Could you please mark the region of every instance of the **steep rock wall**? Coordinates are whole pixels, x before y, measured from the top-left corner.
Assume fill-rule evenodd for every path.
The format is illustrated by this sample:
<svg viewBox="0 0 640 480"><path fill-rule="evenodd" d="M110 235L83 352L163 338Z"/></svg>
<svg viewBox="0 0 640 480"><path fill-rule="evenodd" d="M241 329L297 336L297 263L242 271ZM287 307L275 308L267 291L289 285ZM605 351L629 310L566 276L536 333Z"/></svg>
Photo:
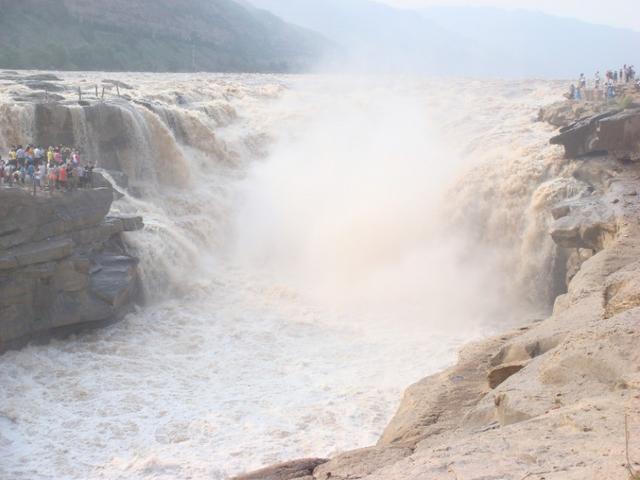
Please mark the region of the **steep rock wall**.
<svg viewBox="0 0 640 480"><path fill-rule="evenodd" d="M58 333L74 332L86 327L100 325L117 319L127 311L138 297L139 285L136 259L128 255L120 237L121 232L142 229L142 220L138 218L116 218L107 216L114 196L110 188L83 190L59 196L33 196L22 188L0 188L0 352L23 345L30 340L45 338Z"/></svg>

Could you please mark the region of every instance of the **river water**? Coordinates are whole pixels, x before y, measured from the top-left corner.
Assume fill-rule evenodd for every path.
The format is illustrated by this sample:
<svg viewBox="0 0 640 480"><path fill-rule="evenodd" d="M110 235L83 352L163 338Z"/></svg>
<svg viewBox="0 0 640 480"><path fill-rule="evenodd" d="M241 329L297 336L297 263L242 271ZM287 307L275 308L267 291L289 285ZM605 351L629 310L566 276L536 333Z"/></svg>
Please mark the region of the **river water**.
<svg viewBox="0 0 640 480"><path fill-rule="evenodd" d="M559 150L548 145L551 127L534 121L539 107L558 98L561 84L544 81L480 81L453 79L304 76L120 74L116 78L131 85L127 101L108 96L106 102L123 110L134 145L117 154L131 181L113 211L144 215L146 230L127 234L126 241L140 259L148 302L118 325L0 356L0 479L216 479L290 458L326 455L375 443L411 383L452 363L461 345L543 315L554 293L549 288L555 249L547 237L548 205L570 191L570 185L545 180L562 167ZM23 88L7 82L0 86L0 147L29 140L34 124L34 106L10 100ZM100 163L102 153L82 108L72 106L74 134L89 157ZM59 74L70 101L76 86L97 84L105 74Z"/></svg>

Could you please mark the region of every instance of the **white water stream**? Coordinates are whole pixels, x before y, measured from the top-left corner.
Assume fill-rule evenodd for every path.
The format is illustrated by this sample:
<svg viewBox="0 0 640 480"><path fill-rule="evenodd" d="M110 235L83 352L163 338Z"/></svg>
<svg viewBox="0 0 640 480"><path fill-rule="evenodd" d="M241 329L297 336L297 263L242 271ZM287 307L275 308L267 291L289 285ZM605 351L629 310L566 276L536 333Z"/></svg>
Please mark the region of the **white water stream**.
<svg viewBox="0 0 640 480"><path fill-rule="evenodd" d="M132 84L131 98L155 103L155 113L135 104L126 105L136 146L122 153L120 161L140 195L127 195L113 205L115 211L143 214L147 227L126 239L140 258L149 303L117 325L42 346L32 346L0 357L0 479L216 479L290 458L326 455L375 443L409 384L452 363L462 344L525 321L547 301L553 246L546 237L547 199L562 194L562 186L543 184L559 155L547 143L551 127L533 122L537 108L557 98L558 86L550 82L487 82L409 78L370 79L321 77L120 75L120 79ZM10 104L10 96L18 87L0 87L0 109L13 119L0 124L0 146L29 139L31 107ZM99 158L99 147L92 144L81 108L73 123L89 154ZM65 85L100 79L96 74L62 74ZM182 134L171 128L169 117L180 122Z"/></svg>

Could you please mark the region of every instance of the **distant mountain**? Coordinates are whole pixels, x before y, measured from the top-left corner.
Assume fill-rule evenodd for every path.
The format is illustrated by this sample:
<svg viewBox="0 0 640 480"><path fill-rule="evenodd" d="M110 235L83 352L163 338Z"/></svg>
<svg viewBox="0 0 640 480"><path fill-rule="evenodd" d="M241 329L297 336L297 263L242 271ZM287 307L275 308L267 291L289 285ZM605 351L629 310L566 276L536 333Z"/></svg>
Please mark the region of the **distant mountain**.
<svg viewBox="0 0 640 480"><path fill-rule="evenodd" d="M522 10L506 10L484 7L431 7L420 12L427 21L436 23L442 28L462 38L472 61L468 66L469 71L487 75L494 73L511 76L537 76L563 78L573 78L583 72L591 77L596 70L619 68L624 64L640 63L640 32L589 23L574 19L557 17L537 12Z"/></svg>
<svg viewBox="0 0 640 480"><path fill-rule="evenodd" d="M397 71L424 72L435 72L451 63L451 56L458 58L465 56L465 49L457 37L433 22L428 21L418 12L394 8L386 5L365 0L248 0L255 6L269 11L290 22L318 32L341 46L340 55L327 59L325 68L345 68L358 71L391 72Z"/></svg>
<svg viewBox="0 0 640 480"><path fill-rule="evenodd" d="M395 8L367 0L250 0L255 6L266 9L288 21L313 30L342 45L343 59L334 59L334 65L342 60L347 69L411 72L452 75L508 77L547 77L564 78L575 77L582 72L592 75L597 69L614 68L626 63L640 63L640 32L591 24L573 19L562 18L524 10L505 10L481 7L434 7L414 11Z"/></svg>
<svg viewBox="0 0 640 480"><path fill-rule="evenodd" d="M245 2L224 0L0 0L0 68L148 71L278 71L303 71L316 61L330 44L318 34L284 22L272 14L255 8Z"/></svg>

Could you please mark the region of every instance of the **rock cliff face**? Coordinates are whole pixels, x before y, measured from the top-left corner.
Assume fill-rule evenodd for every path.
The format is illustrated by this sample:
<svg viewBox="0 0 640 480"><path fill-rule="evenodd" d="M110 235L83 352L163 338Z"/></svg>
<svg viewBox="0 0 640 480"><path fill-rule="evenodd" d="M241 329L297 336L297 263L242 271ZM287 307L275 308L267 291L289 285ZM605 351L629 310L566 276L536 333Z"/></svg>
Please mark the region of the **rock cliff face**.
<svg viewBox="0 0 640 480"><path fill-rule="evenodd" d="M375 446L345 453L318 465L311 473L304 471L292 477L290 469L276 467L241 478L256 480L343 480L356 478L372 480L447 479L576 479L630 478L630 471L640 470L640 439L640 243L640 165L631 161L640 158L640 110L626 110L588 118L570 127L553 140L567 148L566 175L585 185L580 194L556 206L548 213L555 219L549 234L565 253L567 292L556 299L552 316L501 336L468 346L461 352L458 365L416 383L407 390L398 411Z"/></svg>
<svg viewBox="0 0 640 480"><path fill-rule="evenodd" d="M86 327L101 325L117 319L127 311L138 297L139 283L136 259L128 255L120 237L121 232L142 229L142 218L116 218L108 216L114 194L110 188L83 190L63 195L35 197L22 188L0 188L0 352L23 345L30 340L46 338L52 335L74 332Z"/></svg>

